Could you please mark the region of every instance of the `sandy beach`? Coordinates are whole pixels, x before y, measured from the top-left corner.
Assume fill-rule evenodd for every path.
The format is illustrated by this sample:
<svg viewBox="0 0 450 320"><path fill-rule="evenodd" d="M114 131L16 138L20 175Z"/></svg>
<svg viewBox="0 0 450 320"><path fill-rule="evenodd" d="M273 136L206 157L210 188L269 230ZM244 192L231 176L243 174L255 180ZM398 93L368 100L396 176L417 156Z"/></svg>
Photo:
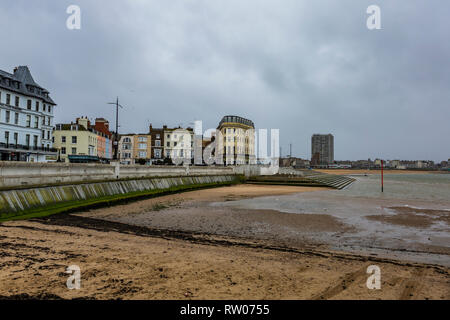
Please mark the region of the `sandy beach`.
<svg viewBox="0 0 450 320"><path fill-rule="evenodd" d="M317 188L270 186L239 185L190 192L139 201L124 205L73 214L63 214L35 220L0 223L0 298L31 298L154 299L449 299L450 275L448 266L403 261L370 254L365 255L335 250L308 237L309 232L352 234L352 227L330 215L314 215L288 214L272 210L259 211L218 206L210 211L212 203L231 203L237 200L260 199L270 196L285 196L318 192ZM67 290L65 267L75 264L81 268L81 290ZM365 271L370 264L379 266L382 273L382 286L380 290L369 290L366 286L368 275ZM293 237L288 228L297 230L305 237Z"/></svg>

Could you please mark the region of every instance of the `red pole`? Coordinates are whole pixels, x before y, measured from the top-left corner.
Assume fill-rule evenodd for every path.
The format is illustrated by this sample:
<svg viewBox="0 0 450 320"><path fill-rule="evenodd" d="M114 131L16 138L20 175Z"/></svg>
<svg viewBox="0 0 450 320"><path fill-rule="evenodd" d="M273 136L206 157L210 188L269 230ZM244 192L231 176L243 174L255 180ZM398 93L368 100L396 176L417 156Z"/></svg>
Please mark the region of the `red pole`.
<svg viewBox="0 0 450 320"><path fill-rule="evenodd" d="M383 180L384 177L383 176L383 160L381 160L381 192L385 192L383 190L384 181Z"/></svg>

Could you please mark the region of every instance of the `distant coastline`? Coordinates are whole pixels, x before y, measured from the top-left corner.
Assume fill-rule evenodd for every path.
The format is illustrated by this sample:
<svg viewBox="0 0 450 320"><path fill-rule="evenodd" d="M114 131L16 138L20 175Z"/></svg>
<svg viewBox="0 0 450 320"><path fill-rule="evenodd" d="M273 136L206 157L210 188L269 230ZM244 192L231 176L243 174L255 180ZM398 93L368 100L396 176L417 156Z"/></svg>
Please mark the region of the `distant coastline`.
<svg viewBox="0 0 450 320"><path fill-rule="evenodd" d="M381 174L381 169L324 169L313 169L316 171L324 173L345 175L352 174ZM409 169L405 170L399 169L384 169L384 174L446 174L450 173L449 171L428 170L426 169L412 169L414 170Z"/></svg>

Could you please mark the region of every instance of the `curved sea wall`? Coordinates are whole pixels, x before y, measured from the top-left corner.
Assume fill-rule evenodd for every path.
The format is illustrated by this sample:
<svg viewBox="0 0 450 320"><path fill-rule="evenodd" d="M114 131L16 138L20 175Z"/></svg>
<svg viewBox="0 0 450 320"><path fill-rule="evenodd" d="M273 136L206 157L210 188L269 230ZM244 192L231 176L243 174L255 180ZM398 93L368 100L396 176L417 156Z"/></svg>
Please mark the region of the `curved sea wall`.
<svg viewBox="0 0 450 320"><path fill-rule="evenodd" d="M235 174L233 167L216 167L202 166L198 167L180 166L173 166L121 165L117 163L107 164L59 163L39 163L0 161L0 190L38 187L52 185L56 185L80 183L99 182L122 179L136 179L157 177L180 176L213 175L220 175Z"/></svg>
<svg viewBox="0 0 450 320"><path fill-rule="evenodd" d="M98 203L99 201L108 202L121 199L141 197L154 194L175 192L188 189L192 189L211 186L232 184L240 181L240 176L234 175L203 175L197 176L159 177L139 179L122 180L54 186L0 191L0 220L16 216L40 212L48 208L51 211L56 208L58 212L65 211L64 207L82 206L93 202Z"/></svg>

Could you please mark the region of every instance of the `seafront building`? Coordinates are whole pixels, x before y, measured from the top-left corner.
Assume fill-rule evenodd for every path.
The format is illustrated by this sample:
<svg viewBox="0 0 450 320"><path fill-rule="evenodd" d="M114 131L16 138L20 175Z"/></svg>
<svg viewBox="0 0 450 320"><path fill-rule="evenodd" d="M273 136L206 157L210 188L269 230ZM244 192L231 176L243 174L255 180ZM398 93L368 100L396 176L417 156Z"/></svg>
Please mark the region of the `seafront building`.
<svg viewBox="0 0 450 320"><path fill-rule="evenodd" d="M334 160L334 136L331 134L313 134L311 140L311 166L326 166L330 164L333 164Z"/></svg>
<svg viewBox="0 0 450 320"><path fill-rule="evenodd" d="M223 154L223 164L228 165L251 164L256 162L255 149L255 127L253 121L234 115L227 115L222 118L217 129L222 137L222 141L218 141L218 147L223 142L222 146Z"/></svg>
<svg viewBox="0 0 450 320"><path fill-rule="evenodd" d="M282 167L292 167L298 169L302 169L311 167L310 166L310 162L309 160L295 157L287 157L285 158L280 158L279 162L279 166Z"/></svg>
<svg viewBox="0 0 450 320"><path fill-rule="evenodd" d="M94 130L98 132L97 137L97 153L98 157L102 160L108 161L113 158L113 143L112 138L113 140L113 134L109 130L109 121L103 118L95 118L95 124L93 127Z"/></svg>
<svg viewBox="0 0 450 320"><path fill-rule="evenodd" d="M151 134L125 134L120 136L119 143L119 159L121 164L151 164Z"/></svg>
<svg viewBox="0 0 450 320"><path fill-rule="evenodd" d="M57 153L53 146L52 138L53 116L54 108L56 104L49 95L49 91L45 89L35 82L27 66L19 66L14 69L13 74L0 70L0 160L15 161L44 162L57 161Z"/></svg>
<svg viewBox="0 0 450 320"><path fill-rule="evenodd" d="M165 143L164 134L164 128L168 128L165 126L162 128L153 128L152 124L150 124L149 127L149 134L151 137L151 151L150 162L153 164L161 164L163 163L164 153L164 141Z"/></svg>
<svg viewBox="0 0 450 320"><path fill-rule="evenodd" d="M134 146L133 151L133 157L137 163L144 164L150 164L151 156L151 135L149 134L136 134L132 137L134 138L133 145Z"/></svg>
<svg viewBox="0 0 450 320"><path fill-rule="evenodd" d="M86 117L80 117L82 118L77 118L75 123L65 124L56 124L54 132L54 145L58 152L58 160L65 162L89 162L110 161L112 157L112 142L107 133L95 130L95 126L91 126L89 119ZM101 126L100 122L97 126Z"/></svg>
<svg viewBox="0 0 450 320"><path fill-rule="evenodd" d="M132 134L126 134L124 135L120 135L119 144L118 149L119 147L118 154L120 163L123 164L129 165L134 164L133 152L134 146L134 135Z"/></svg>
<svg viewBox="0 0 450 320"><path fill-rule="evenodd" d="M186 163L192 163L194 154L193 149L194 137L194 133L192 128L187 128L185 129L180 127L176 128L170 128L164 127L164 137L165 141L164 150L164 154L166 158L170 158L173 161L180 162L177 164Z"/></svg>

